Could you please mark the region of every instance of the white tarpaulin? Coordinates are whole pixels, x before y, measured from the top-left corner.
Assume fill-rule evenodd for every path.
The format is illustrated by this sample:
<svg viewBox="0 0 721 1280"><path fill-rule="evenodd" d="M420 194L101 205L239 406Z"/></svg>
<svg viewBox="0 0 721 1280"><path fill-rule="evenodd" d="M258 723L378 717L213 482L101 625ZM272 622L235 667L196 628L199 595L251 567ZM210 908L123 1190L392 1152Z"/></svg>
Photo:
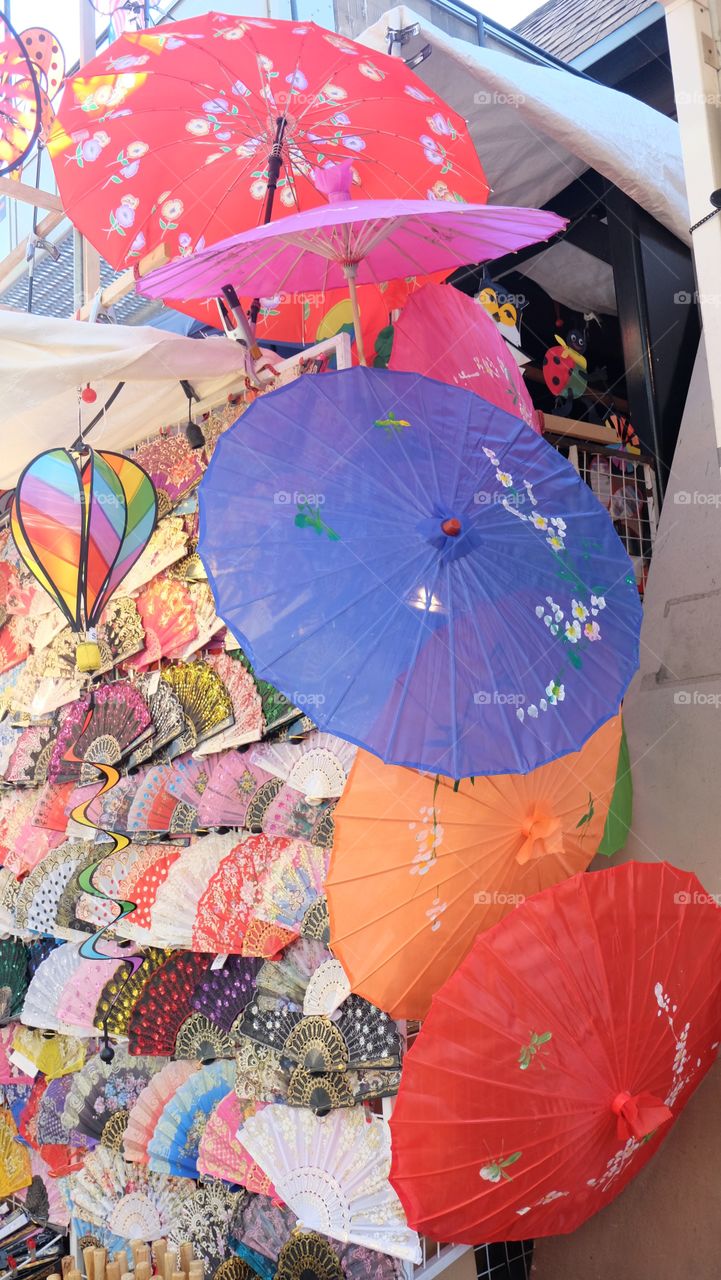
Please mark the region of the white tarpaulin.
<svg viewBox="0 0 721 1280"><path fill-rule="evenodd" d="M162 427L182 420L187 414L188 400L178 381L185 378L201 398L200 408L220 403L228 392L241 386L244 375L242 351L224 338L192 339L150 328L86 323L0 310L0 394L3 413L0 431L0 488L12 488L23 466L38 452L53 446L71 446L78 434L78 388L89 382L98 395L95 404L82 406L82 424L88 424L120 381L126 383L113 405L89 437L89 442L99 447L123 449L149 436Z"/></svg>
<svg viewBox="0 0 721 1280"><path fill-rule="evenodd" d="M691 243L679 132L676 122L623 93L567 71L538 65L495 49L480 48L446 34L403 4L388 11L357 39L373 49L387 51L387 29L402 29L417 23L421 31L402 50L407 58L429 43L432 54L416 68L416 73L468 121L471 135L491 186L493 203L540 207L589 168L595 169L686 243ZM565 255L561 274L555 246L544 259L534 261L533 278L555 297L582 311L612 310L613 285L610 267L594 262L593 272L583 272L583 257ZM557 292L560 278L565 297Z"/></svg>

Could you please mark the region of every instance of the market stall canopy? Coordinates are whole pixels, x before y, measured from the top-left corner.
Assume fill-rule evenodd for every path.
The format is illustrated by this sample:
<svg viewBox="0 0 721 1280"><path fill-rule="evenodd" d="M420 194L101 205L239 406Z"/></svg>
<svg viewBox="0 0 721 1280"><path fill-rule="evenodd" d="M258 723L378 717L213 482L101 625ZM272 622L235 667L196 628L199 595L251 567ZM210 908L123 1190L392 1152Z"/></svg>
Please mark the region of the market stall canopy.
<svg viewBox="0 0 721 1280"><path fill-rule="evenodd" d="M572 72L538 65L492 49L481 48L448 35L404 4L389 10L357 39L374 50L387 50L387 32L418 24L419 33L402 51L408 57L428 43L433 51L416 69L416 74L467 120L473 140L491 186L491 204L542 206L588 169L594 169L640 205L683 242L689 244L689 220L677 123L636 99ZM568 306L602 312L614 311L611 269L568 244L561 243L546 250L542 257L525 263L522 271Z"/></svg>
<svg viewBox="0 0 721 1280"><path fill-rule="evenodd" d="M193 411L221 402L226 394L243 386L244 373L242 353L232 344L220 339L197 340L143 326L94 325L0 310L0 384L4 388L0 488L12 488L22 468L40 451L56 446L71 446L78 433L78 387L90 383L98 396L93 405L83 405L83 426L97 414L120 381L126 383L105 417L88 437L91 444L106 449L124 449L152 435L162 427L182 420L187 413L188 401L179 379L187 380L200 398Z"/></svg>

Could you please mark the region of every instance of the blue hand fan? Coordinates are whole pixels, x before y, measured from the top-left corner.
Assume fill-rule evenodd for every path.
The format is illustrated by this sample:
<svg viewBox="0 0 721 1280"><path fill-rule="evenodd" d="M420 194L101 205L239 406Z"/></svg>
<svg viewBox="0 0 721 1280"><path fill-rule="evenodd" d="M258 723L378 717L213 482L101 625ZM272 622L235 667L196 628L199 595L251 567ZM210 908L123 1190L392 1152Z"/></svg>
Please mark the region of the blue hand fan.
<svg viewBox="0 0 721 1280"><path fill-rule="evenodd" d="M207 1121L216 1104L234 1088L234 1062L220 1060L203 1067L183 1082L163 1108L148 1146L148 1167L151 1171L186 1178L198 1178L197 1161L199 1144Z"/></svg>

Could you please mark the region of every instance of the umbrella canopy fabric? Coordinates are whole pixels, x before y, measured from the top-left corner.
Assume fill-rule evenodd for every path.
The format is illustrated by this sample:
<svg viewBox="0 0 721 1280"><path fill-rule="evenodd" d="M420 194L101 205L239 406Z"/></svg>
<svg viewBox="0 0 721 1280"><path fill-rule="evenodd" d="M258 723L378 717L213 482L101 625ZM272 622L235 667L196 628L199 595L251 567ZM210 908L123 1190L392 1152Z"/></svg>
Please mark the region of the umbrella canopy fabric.
<svg viewBox="0 0 721 1280"><path fill-rule="evenodd" d="M479 932L492 926L531 895L586 868L598 850L614 786L621 733L620 714L601 727L578 753L573 753L527 774L474 778L456 786L448 780L385 765L369 753L360 753L335 814L335 839L326 887L331 923L331 945L355 990L397 1018L424 1018L434 995L468 952Z"/></svg>
<svg viewBox="0 0 721 1280"><path fill-rule="evenodd" d="M250 657L255 671L309 710L320 727L365 747L387 761L457 777L527 771L578 748L617 708L637 663L640 606L630 562L604 509L566 461L517 419L466 391L414 375L354 368L299 380L256 401L220 440L199 491L201 518L199 550L212 584L218 612Z"/></svg>
<svg viewBox="0 0 721 1280"><path fill-rule="evenodd" d="M665 864L632 864L578 876L535 896L478 939L467 958L434 999L431 1011L406 1059L399 1095L392 1119L392 1180L413 1226L436 1239L471 1243L483 1240L527 1238L569 1232L610 1202L650 1159L718 1054L721 1028L721 911L694 876Z"/></svg>
<svg viewBox="0 0 721 1280"><path fill-rule="evenodd" d="M393 345L388 365L393 370L420 373L474 392L488 402L519 417L540 435L540 423L511 347L503 337L499 327L478 302L452 287L441 284L427 284L408 299L394 327Z"/></svg>
<svg viewBox="0 0 721 1280"><path fill-rule="evenodd" d="M295 293L342 288L350 269L360 284L377 284L407 275L425 275L462 265L494 259L554 235L565 228L566 220L546 210L467 204L451 204L435 200L410 200L358 199L307 210L272 224L244 232L150 273L142 282L141 292L150 297L204 298L218 294L228 282L244 292L265 296L278 292Z"/></svg>
<svg viewBox="0 0 721 1280"><path fill-rule="evenodd" d="M308 22L271 20L212 12L144 31L128 32L68 81L48 145L64 206L70 218L114 267L126 266L162 243L171 255L188 254L263 220L273 150L280 166L273 217L323 203L310 177L312 167L340 157L354 159L358 190L368 197L414 196L483 202L489 189L464 123L398 59L369 52L353 42Z"/></svg>

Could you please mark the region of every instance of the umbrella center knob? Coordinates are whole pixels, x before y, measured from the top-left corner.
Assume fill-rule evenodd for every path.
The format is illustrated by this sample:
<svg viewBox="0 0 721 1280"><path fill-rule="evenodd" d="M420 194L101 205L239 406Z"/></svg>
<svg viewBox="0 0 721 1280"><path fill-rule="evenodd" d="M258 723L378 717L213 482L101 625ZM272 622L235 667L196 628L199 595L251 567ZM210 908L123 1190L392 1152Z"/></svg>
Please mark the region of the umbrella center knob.
<svg viewBox="0 0 721 1280"><path fill-rule="evenodd" d="M558 856L563 853L564 845L562 821L554 815L535 811L521 825L522 844L515 858L521 866L532 860L544 857L550 854Z"/></svg>
<svg viewBox="0 0 721 1280"><path fill-rule="evenodd" d="M448 518L442 522L441 527L442 531L449 537L457 537L461 532L462 526L460 521L456 518Z"/></svg>

